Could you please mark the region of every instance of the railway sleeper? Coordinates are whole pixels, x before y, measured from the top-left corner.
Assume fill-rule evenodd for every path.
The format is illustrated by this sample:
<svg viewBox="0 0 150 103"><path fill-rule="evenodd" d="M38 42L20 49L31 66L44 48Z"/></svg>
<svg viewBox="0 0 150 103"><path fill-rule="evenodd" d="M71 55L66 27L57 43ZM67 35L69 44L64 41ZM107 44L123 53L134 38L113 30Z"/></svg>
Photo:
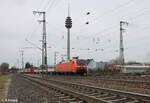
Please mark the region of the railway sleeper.
<svg viewBox="0 0 150 103"><path fill-rule="evenodd" d="M87 95L95 93L93 92L84 92L83 90L83 93L87 94Z"/></svg>
<svg viewBox="0 0 150 103"><path fill-rule="evenodd" d="M76 102L68 102L71 103L83 103L83 101L78 101Z"/></svg>
<svg viewBox="0 0 150 103"><path fill-rule="evenodd" d="M126 99L118 101L119 103L123 103L132 102L134 101L134 99L127 97L125 97Z"/></svg>
<svg viewBox="0 0 150 103"><path fill-rule="evenodd" d="M124 97L122 98L111 100L108 101L115 103L119 101L120 101L128 99Z"/></svg>
<svg viewBox="0 0 150 103"><path fill-rule="evenodd" d="M127 102L128 103L138 103L140 102L137 100L133 100L135 101ZM140 103L144 103L142 102L141 102Z"/></svg>
<svg viewBox="0 0 150 103"><path fill-rule="evenodd" d="M111 100L116 99L116 96L112 95L112 96L101 98L102 99L107 100Z"/></svg>
<svg viewBox="0 0 150 103"><path fill-rule="evenodd" d="M96 96L101 94L99 93L93 93L88 95L92 96Z"/></svg>
<svg viewBox="0 0 150 103"><path fill-rule="evenodd" d="M78 101L74 98L70 99L72 98L67 98L69 99L63 99L63 101L68 103L72 102L76 102Z"/></svg>
<svg viewBox="0 0 150 103"><path fill-rule="evenodd" d="M102 94L94 97L99 98L100 98L108 96L108 94L106 93L104 94Z"/></svg>
<svg viewBox="0 0 150 103"><path fill-rule="evenodd" d="M60 96L59 99L64 99L62 100L67 99L71 99L69 98L71 97L67 96L63 95L65 96Z"/></svg>
<svg viewBox="0 0 150 103"><path fill-rule="evenodd" d="M136 103L150 103L150 100L144 100L138 99L138 102Z"/></svg>

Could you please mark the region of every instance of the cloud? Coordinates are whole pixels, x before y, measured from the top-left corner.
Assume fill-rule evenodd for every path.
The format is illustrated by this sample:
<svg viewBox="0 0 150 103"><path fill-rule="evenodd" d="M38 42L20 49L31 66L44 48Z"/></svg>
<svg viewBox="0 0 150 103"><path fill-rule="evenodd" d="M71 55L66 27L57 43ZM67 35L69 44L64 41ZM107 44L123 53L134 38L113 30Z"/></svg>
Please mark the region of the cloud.
<svg viewBox="0 0 150 103"><path fill-rule="evenodd" d="M26 4L28 2L28 0L11 0L12 1L12 3L16 4L16 5L23 5ZM10 1L10 0L9 0Z"/></svg>

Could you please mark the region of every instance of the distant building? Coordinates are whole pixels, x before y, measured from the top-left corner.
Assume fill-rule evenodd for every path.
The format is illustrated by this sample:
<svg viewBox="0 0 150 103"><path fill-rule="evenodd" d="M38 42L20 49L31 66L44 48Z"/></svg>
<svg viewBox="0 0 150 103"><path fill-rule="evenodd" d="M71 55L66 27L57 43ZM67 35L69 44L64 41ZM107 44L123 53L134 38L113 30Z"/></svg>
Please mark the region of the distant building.
<svg viewBox="0 0 150 103"><path fill-rule="evenodd" d="M105 62L97 62L92 59L88 64L88 66L87 64L88 69L105 69L107 63Z"/></svg>
<svg viewBox="0 0 150 103"><path fill-rule="evenodd" d="M122 66L120 65L116 65L116 68L121 69L122 72L125 73L139 73L150 72L150 66L140 65L126 65Z"/></svg>

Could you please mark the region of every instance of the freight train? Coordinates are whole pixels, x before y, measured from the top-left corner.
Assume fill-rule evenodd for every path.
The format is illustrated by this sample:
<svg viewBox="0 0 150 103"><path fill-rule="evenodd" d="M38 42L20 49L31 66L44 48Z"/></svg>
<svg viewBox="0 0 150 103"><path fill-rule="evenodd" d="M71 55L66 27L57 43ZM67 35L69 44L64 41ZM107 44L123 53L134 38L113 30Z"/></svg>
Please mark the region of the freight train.
<svg viewBox="0 0 150 103"><path fill-rule="evenodd" d="M21 69L19 72L21 73L32 74L36 71L35 70L34 68L29 68L25 69Z"/></svg>
<svg viewBox="0 0 150 103"><path fill-rule="evenodd" d="M50 68L41 70L43 69L34 69L32 68L24 69L20 71L21 73L36 74L42 74L40 73L47 74L45 73L50 74L56 74L54 75L59 74L78 74L83 75L87 73L87 64L86 60L82 59L72 59L71 61L67 62L61 62L55 66L57 67L55 68Z"/></svg>

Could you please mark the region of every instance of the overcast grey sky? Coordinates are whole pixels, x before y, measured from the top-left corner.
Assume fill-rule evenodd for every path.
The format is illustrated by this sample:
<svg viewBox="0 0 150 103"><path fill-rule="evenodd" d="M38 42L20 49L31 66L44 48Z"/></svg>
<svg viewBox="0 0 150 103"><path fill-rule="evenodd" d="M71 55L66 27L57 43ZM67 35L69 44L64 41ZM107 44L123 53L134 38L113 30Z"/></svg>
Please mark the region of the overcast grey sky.
<svg viewBox="0 0 150 103"><path fill-rule="evenodd" d="M80 56L80 58L92 58L98 61L108 61L117 57L119 54L118 49L119 51L119 23L121 20L129 22L129 25L124 27L126 30L123 35L124 37L125 57L125 61L135 61L150 62L150 46L149 48L150 40L150 28L150 0L70 0L71 4L71 15L73 22L73 26L71 30L71 48L76 48L71 50L71 57L76 56ZM42 25L36 21L42 18L37 15L33 15L32 10L47 10L47 17L46 15L47 22L47 40L49 49L48 50L48 64L54 64L54 52L58 50L57 62L61 61L61 55L66 54L66 35L65 20L67 16L67 5L68 0L0 0L0 63L7 62L11 65L17 65L17 58L21 64L21 58L19 50L20 48L29 47L33 47L29 43L24 40L27 39L31 41L40 47L41 47L40 41L42 37ZM25 62L29 61L35 65L41 64L41 51L37 49L24 49L24 60ZM90 16L85 14L90 11ZM90 24L86 25L87 20ZM86 49L89 48L89 50Z"/></svg>

